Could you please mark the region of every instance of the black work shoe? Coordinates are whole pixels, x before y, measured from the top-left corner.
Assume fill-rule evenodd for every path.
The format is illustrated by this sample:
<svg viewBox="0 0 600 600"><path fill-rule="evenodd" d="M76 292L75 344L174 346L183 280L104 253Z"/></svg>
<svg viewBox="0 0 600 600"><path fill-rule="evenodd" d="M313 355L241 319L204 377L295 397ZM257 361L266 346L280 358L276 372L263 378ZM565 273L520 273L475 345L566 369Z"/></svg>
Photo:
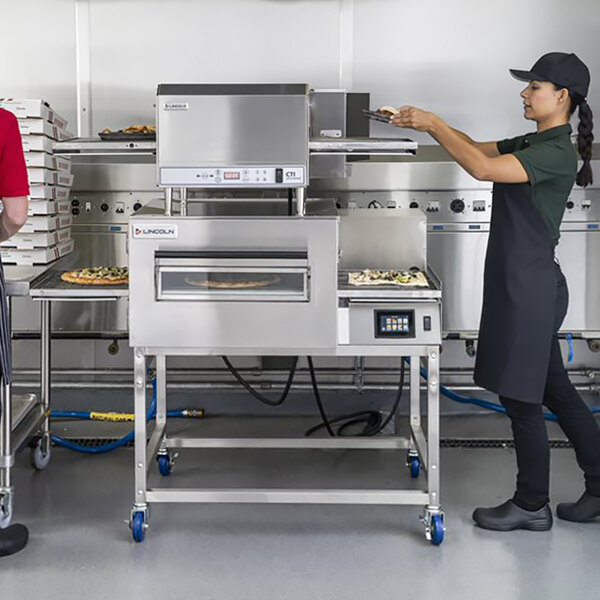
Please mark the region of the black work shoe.
<svg viewBox="0 0 600 600"><path fill-rule="evenodd" d="M473 514L473 519L478 526L485 529L501 531L508 531L520 529L535 531L546 531L552 528L553 520L551 510L547 504L537 511L529 511L519 507L511 499L496 507L488 508L477 508Z"/></svg>
<svg viewBox="0 0 600 600"><path fill-rule="evenodd" d="M28 540L28 531L26 527L20 524L15 524L4 529L0 529L0 556L8 556L16 553L23 549L26 545Z"/></svg>
<svg viewBox="0 0 600 600"><path fill-rule="evenodd" d="M593 520L600 516L600 497L592 496L585 491L578 501L571 503L564 503L558 504L556 511L559 518L565 520L576 522L584 522Z"/></svg>

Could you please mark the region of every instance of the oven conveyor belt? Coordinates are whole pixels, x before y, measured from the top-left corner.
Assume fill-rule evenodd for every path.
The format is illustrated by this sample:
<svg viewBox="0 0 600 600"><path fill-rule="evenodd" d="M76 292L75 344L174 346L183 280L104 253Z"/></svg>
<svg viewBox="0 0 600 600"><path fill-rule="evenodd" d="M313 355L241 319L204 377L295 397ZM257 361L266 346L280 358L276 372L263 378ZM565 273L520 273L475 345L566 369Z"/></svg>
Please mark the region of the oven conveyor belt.
<svg viewBox="0 0 600 600"><path fill-rule="evenodd" d="M349 273L358 271L359 269L353 270L340 270L338 273L338 297L343 298L366 298L389 299L393 301L405 299L424 298L428 299L441 297L441 287L435 275L431 271L423 273L427 279L429 287L425 287L404 285L400 286L396 285L370 285L358 286L349 283Z"/></svg>
<svg viewBox="0 0 600 600"><path fill-rule="evenodd" d="M51 269L43 274L31 284L30 293L31 297L54 299L69 299L104 298L127 297L129 292L128 285L124 284L114 285L82 285L69 283L62 280L61 276L64 270Z"/></svg>

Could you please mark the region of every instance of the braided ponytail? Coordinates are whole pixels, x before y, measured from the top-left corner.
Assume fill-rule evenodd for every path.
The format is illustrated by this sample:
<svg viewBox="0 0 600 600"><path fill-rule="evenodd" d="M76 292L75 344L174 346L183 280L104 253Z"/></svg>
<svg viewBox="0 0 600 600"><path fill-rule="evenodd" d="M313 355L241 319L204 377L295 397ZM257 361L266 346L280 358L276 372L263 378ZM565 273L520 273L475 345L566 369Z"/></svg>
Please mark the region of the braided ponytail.
<svg viewBox="0 0 600 600"><path fill-rule="evenodd" d="M576 182L579 186L585 187L593 183L593 178L591 165L592 151L592 145L594 137L592 132L593 126L593 115L591 109L584 98L580 100L578 113L579 119L577 142L578 152L583 162L583 164L577 175Z"/></svg>

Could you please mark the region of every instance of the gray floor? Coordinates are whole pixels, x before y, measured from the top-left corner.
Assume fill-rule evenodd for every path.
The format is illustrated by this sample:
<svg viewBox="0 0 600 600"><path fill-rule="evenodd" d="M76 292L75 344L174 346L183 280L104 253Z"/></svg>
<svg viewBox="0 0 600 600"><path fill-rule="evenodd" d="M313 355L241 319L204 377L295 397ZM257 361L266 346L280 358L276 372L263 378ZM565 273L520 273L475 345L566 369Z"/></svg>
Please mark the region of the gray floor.
<svg viewBox="0 0 600 600"><path fill-rule="evenodd" d="M474 528L470 518L474 506L502 502L512 490L515 466L512 449L448 449L442 451L442 499L447 518L447 539L440 548L425 543L418 507L218 505L154 505L146 542L134 545L124 523L132 502L132 450L128 448L107 455L82 456L57 448L46 472L32 472L25 454L20 456L14 477L18 493L15 519L28 525L32 534L29 545L22 553L0 560L0 598L25 598L39 593L45 598L114 598L293 599L494 599L524 600L597 598L600 522L578 526L558 521L549 533L493 533ZM172 477L164 481L173 486L262 486L409 487L417 485L400 464L403 458L390 452L274 451L211 451L182 451ZM583 485L571 449L552 451L553 503L578 497ZM508 433L503 417L444 419L443 432L446 436L477 432ZM203 431L247 432L247 425L229 418L207 420L200 425ZM289 433L305 428L305 420L289 421L286 425L258 418L253 424L258 429Z"/></svg>

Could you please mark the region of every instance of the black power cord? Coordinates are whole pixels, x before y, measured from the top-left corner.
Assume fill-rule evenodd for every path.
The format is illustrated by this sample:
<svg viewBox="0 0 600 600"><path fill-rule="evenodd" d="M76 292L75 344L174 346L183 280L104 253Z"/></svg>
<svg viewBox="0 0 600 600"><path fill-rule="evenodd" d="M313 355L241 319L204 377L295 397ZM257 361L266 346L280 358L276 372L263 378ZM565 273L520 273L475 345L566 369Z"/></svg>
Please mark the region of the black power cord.
<svg viewBox="0 0 600 600"><path fill-rule="evenodd" d="M294 378L298 362L298 357L294 357L285 387L280 398L276 400L271 399L259 393L246 381L232 364L226 356L222 356L221 358L229 370L232 374L242 386L258 400L263 403L270 406L280 406L284 402L288 395Z"/></svg>
<svg viewBox="0 0 600 600"><path fill-rule="evenodd" d="M307 431L305 435L309 436L321 429L325 428L331 437L340 437L344 435L344 431L351 426L357 425L361 423L365 423L363 430L356 435L360 436L367 437L373 436L381 432L395 416L401 400L405 381L405 364L404 360L401 361L400 374L400 380L395 400L388 416L383 420L380 411L363 411L356 413L341 416L334 419L329 419L326 414L317 384L312 357L307 357L313 390L318 409L322 419L322 423L318 424ZM334 432L332 425L340 422L344 423Z"/></svg>

